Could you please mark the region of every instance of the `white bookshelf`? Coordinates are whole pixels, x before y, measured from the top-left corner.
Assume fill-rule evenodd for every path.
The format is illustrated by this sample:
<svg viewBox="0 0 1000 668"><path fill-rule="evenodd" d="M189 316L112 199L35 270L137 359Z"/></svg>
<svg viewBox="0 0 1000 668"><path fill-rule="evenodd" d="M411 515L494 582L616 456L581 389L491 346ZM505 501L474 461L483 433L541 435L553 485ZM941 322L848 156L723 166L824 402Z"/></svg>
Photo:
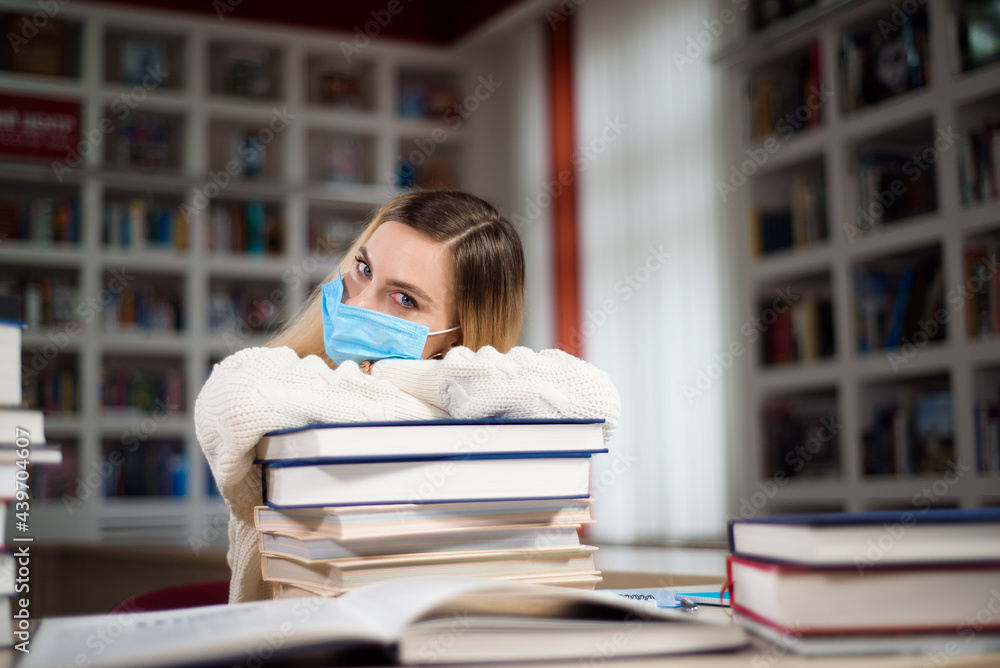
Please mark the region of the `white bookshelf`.
<svg viewBox="0 0 1000 668"><path fill-rule="evenodd" d="M217 546L226 545L222 499L207 494L209 473L193 431L193 403L212 363L239 348L263 343L264 335L255 334L233 346L223 333L209 333L207 300L213 282L269 284L283 291L286 319L303 305L310 289L335 267L337 257L312 255L306 237L311 211L334 211L359 223L399 190L384 177L395 172L401 148L412 149L412 140L430 137L439 127L446 131L445 149L458 187L469 187L464 161L473 140L466 127L456 131L434 121L402 117L396 112L400 71L416 69L451 76L458 92L475 89L475 59L448 49L375 42L358 55L366 74L365 104L361 109L331 108L309 102L309 59L340 56L339 38L323 32L262 25L231 18L200 17L87 3L61 6L59 18L82 26L81 77L74 79L4 73L0 80L0 92L28 96L49 96L81 102L81 129L96 127L106 106L132 88L128 85L106 81L105 72L115 69L105 59L115 40L133 32L163 37L180 69L179 86L154 88L136 109L175 116L181 128L178 170L145 174L104 165L104 150L91 151L84 164L63 180L80 195L81 240L78 246L5 240L0 243L0 267L75 273L79 296L97 295L104 287L104 273L112 269L168 277L180 296L187 323L182 332L105 332L101 316L83 324L80 336L72 337L58 355L75 356L79 393L78 413L46 415L46 437L50 442L75 441L79 450L79 479L85 482L102 458L102 445L144 422L145 415L107 416L97 401L105 359L161 360L182 370L182 409L156 424L148 439L173 439L182 444L187 466L185 495L177 497L104 497L100 484L70 513L61 501L33 502L31 527L36 540L194 543L203 540ZM241 202L256 198L277 209L282 225L282 254L254 256L210 252L206 245L207 206L190 221L186 251L124 250L102 245L102 210L107 192L152 193L194 205L197 192L208 183L209 172L219 170L218 134L239 126L265 127L276 108L285 109L295 118L267 148L266 176L253 182L235 180L219 194L218 200ZM231 43L271 49L279 66L275 99L255 101L210 92L210 81L218 66L212 47ZM367 147L364 183L330 183L310 174L310 151L314 143L333 133L363 136ZM0 184L6 196L24 186L50 187L56 181L49 165L0 161ZM58 328L28 330L23 349L26 355L45 346ZM34 2L5 2L4 11L38 11ZM294 267L301 280L284 281Z"/></svg>
<svg viewBox="0 0 1000 668"><path fill-rule="evenodd" d="M822 124L780 141L780 147L738 193L732 206L733 232L745 238L755 200L767 195L767 176L819 160L825 169L828 238L761 256L742 251L744 309L739 321L760 314L759 299L776 286L794 286L808 276L828 276L833 313L835 352L830 357L765 366L759 345L748 345L747 438L737 447L746 465L737 483L744 500L775 479L775 470L766 464L767 449L763 413L767 400L815 391L835 394L839 424L839 473L788 478L756 513L826 510L922 509L924 493L943 477L941 473L867 475L864 470L862 436L882 386L917 383L926 378L942 379L951 390L955 431L954 454L960 464L972 467L955 481L932 489L933 505L971 507L1000 504L1000 473L977 470L972 403L994 393L1000 361L1000 337L970 338L966 333L965 312L952 310L946 341L928 344L895 373L884 349L859 354L856 343L854 266L935 245L940 247L944 292L965 282L964 251L980 235L1000 233L1000 201L994 199L965 207L960 197L958 144L942 151L936 165L937 210L869 230L851 242L842 226L853 223L858 201L852 164L857 148L876 139L916 128L916 134L952 126L962 133L965 114L974 104L1000 115L1000 65L994 64L963 74L955 61L949 16L959 2L928 2L930 85L853 112L842 112L839 85L840 53L843 31L875 18L894 6L886 0L854 0L823 3L753 35L743 28L740 36L717 49L715 59L723 75L728 99L742 101L751 74L818 41L822 81L834 91L834 98L824 105ZM730 148L726 169L746 158L746 150L762 147L763 141L744 141ZM730 506L739 515L739 500Z"/></svg>

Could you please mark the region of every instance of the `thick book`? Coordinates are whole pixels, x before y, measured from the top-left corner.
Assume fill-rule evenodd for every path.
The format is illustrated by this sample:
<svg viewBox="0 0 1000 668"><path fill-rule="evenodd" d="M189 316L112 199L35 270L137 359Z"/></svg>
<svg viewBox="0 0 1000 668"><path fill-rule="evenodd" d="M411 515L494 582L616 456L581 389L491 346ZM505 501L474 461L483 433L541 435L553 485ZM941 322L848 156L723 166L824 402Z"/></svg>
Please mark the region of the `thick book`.
<svg viewBox="0 0 1000 668"><path fill-rule="evenodd" d="M264 463L262 467L263 504L277 508L361 504L416 503L541 498L584 498L589 496L590 461L589 453L562 453L558 456L458 456L450 458L388 458L380 460L286 460Z"/></svg>
<svg viewBox="0 0 1000 668"><path fill-rule="evenodd" d="M772 647L772 652L788 652L804 656L861 656L882 655L924 655L926 663L908 662L904 665L934 666L933 658L944 657L949 661L962 656L1000 651L1000 633L974 633L971 627L962 627L959 635L955 629L944 633L833 634L805 635L797 631L782 630L736 612L734 618L738 624L760 638ZM970 665L983 666L990 664L976 662Z"/></svg>
<svg viewBox="0 0 1000 668"><path fill-rule="evenodd" d="M736 624L712 623L685 612L659 610L606 593L465 578L430 577L382 582L336 598L293 598L129 615L132 623L116 625L115 642L102 644L101 664L104 668L159 667L242 663L263 653L283 660L305 654L329 665L341 651L353 650L352 660L360 662L360 651L372 652L367 664L393 662L405 665L531 660L590 660L599 647L615 647L616 656L659 656L740 649L747 645L746 635ZM20 659L19 668L71 665L109 625L108 615L44 619L32 639L31 652Z"/></svg>
<svg viewBox="0 0 1000 668"><path fill-rule="evenodd" d="M420 575L440 575L519 580L532 579L592 577L591 586L599 581L600 572L595 570L593 557L596 547L580 545L573 548L533 548L514 550L479 551L451 554L421 553L352 558L313 562L306 562L284 557L262 555L262 573L264 580L305 586L315 590L338 594L383 580L404 578Z"/></svg>
<svg viewBox="0 0 1000 668"><path fill-rule="evenodd" d="M22 456L25 452L25 448L19 448L16 443L0 443L0 464L8 464L27 459L29 463L37 465L57 465L62 463L62 452L60 447L49 444L32 445L27 448L28 458Z"/></svg>
<svg viewBox="0 0 1000 668"><path fill-rule="evenodd" d="M0 294L0 406L6 406L15 407L20 405L22 401L21 370L22 362L21 356L22 330L24 326L20 311L20 299Z"/></svg>
<svg viewBox="0 0 1000 668"><path fill-rule="evenodd" d="M268 432L257 445L256 458L259 462L275 460L388 456L444 455L465 455L495 453L575 452L606 452L602 428L603 420L523 420L485 419L363 423L326 423Z"/></svg>
<svg viewBox="0 0 1000 668"><path fill-rule="evenodd" d="M7 445L16 445L19 437L29 438L31 446L45 444L43 411L0 406L0 444Z"/></svg>
<svg viewBox="0 0 1000 668"><path fill-rule="evenodd" d="M941 563L1000 561L1000 508L964 509L918 509L913 510L854 513L805 514L732 520L729 526L730 551L737 556L791 565L838 566L867 569L906 564L937 564Z"/></svg>
<svg viewBox="0 0 1000 668"><path fill-rule="evenodd" d="M339 540L316 534L258 532L261 554L287 557L303 561L316 561L400 554L424 553L451 554L487 550L511 550L540 547L555 548L574 548L580 545L577 530L580 525L559 525L523 527L518 526L479 527L460 530L345 540Z"/></svg>
<svg viewBox="0 0 1000 668"><path fill-rule="evenodd" d="M523 526L545 526L561 524L580 524L592 522L589 498L577 499L521 499L504 501L420 503L373 505L355 505L305 508L275 509L259 505L255 509L255 524L258 531L265 532L307 533L339 540L352 540L465 530L469 528L518 525Z"/></svg>
<svg viewBox="0 0 1000 668"><path fill-rule="evenodd" d="M836 634L943 633L952 632L989 605L995 599L1000 576L1000 563L974 564L928 567L904 567L863 570L851 567L802 568L731 556L729 567L733 591L731 604L734 611L783 632L810 635ZM1000 617L976 625L984 632L1000 632Z"/></svg>

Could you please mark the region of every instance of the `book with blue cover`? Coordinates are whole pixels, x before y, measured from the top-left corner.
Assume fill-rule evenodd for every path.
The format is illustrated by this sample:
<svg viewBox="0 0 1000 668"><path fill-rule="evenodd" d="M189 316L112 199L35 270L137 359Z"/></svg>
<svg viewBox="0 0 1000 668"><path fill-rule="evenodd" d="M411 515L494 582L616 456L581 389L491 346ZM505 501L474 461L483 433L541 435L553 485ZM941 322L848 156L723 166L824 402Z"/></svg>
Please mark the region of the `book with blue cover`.
<svg viewBox="0 0 1000 668"><path fill-rule="evenodd" d="M737 556L774 563L810 567L856 567L867 564L874 568L924 564L1000 562L1000 508L960 509L933 509L917 506L910 510L855 513L840 513L785 515L732 520L729 525L730 551Z"/></svg>
<svg viewBox="0 0 1000 668"><path fill-rule="evenodd" d="M436 456L513 453L605 452L602 425L604 420L562 420L489 418L480 420L448 420L312 424L301 427L268 432L256 446L257 463L293 459L304 459Z"/></svg>

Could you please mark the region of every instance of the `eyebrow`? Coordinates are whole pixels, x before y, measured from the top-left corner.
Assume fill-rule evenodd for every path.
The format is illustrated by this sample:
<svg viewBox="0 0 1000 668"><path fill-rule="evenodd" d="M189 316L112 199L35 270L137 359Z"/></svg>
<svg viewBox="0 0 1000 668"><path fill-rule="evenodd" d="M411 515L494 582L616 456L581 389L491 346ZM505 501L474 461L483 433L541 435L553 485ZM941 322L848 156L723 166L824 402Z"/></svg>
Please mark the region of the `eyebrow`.
<svg viewBox="0 0 1000 668"><path fill-rule="evenodd" d="M396 280L388 280L386 283L392 287L398 288L406 292L409 292L428 303L434 303L434 301L428 294L418 287L408 282ZM374 267L371 262L366 246L361 246L359 252L362 258L374 274Z"/></svg>

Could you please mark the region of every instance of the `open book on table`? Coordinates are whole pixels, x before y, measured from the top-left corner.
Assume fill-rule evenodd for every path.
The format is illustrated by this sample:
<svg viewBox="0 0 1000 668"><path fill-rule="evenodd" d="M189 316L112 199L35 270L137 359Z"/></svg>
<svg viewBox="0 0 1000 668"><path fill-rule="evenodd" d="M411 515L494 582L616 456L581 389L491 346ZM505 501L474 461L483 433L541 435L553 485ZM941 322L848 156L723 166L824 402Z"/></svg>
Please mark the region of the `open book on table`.
<svg viewBox="0 0 1000 668"><path fill-rule="evenodd" d="M608 593L463 577L430 576L378 582L336 598L294 598L156 612L43 619L19 668L76 665L83 657L92 667L175 666L265 659L304 652L370 649L381 659L406 664L433 664L465 662L605 658L610 645L618 656L658 655L733 650L746 645L745 633L736 624L701 621L689 613L658 609ZM95 642L94 638L114 638L107 642Z"/></svg>

